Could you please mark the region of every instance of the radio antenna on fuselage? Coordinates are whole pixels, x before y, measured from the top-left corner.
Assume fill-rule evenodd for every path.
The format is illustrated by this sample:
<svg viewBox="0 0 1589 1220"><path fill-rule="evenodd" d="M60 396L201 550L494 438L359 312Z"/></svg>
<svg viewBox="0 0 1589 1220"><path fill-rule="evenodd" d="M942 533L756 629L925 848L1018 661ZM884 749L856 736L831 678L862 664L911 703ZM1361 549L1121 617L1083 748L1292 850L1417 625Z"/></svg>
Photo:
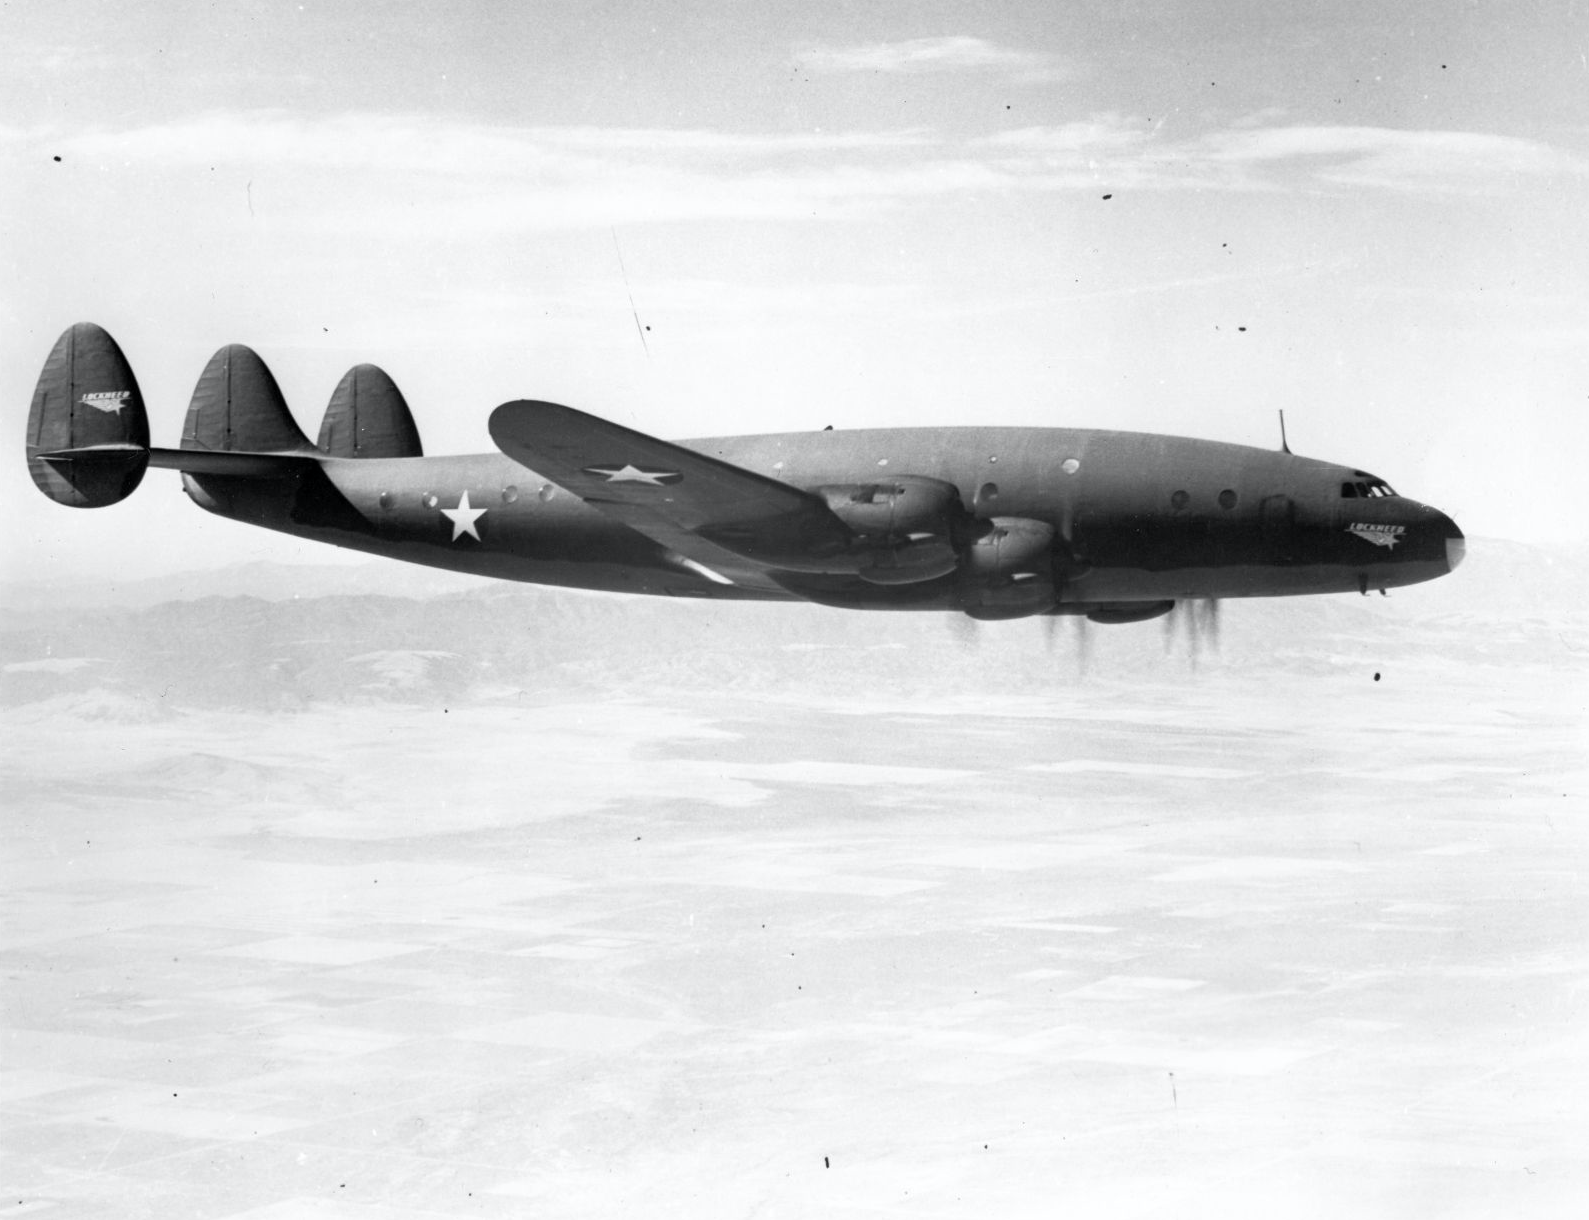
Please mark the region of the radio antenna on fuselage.
<svg viewBox="0 0 1589 1220"><path fill-rule="evenodd" d="M1287 454L1292 452L1289 448L1287 441L1284 414L1283 408L1278 410L1280 427L1282 439L1281 451Z"/></svg>

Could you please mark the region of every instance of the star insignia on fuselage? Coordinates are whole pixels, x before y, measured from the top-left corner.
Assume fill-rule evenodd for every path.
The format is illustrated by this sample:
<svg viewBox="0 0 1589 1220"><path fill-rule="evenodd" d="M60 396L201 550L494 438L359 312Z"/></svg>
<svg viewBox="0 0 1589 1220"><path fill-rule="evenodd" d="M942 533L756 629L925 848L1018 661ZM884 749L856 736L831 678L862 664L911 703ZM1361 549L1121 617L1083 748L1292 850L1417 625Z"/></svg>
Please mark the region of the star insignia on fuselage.
<svg viewBox="0 0 1589 1220"><path fill-rule="evenodd" d="M608 483L634 482L652 486L665 486L682 481L683 475L678 472L662 470L646 470L627 463L622 466L594 466L582 468L582 473L604 477Z"/></svg>
<svg viewBox="0 0 1589 1220"><path fill-rule="evenodd" d="M443 516L453 523L452 541L456 542L466 534L478 541L482 540L476 523L489 509L470 507L468 492L466 490L461 493L457 507L450 509L443 508L439 510Z"/></svg>

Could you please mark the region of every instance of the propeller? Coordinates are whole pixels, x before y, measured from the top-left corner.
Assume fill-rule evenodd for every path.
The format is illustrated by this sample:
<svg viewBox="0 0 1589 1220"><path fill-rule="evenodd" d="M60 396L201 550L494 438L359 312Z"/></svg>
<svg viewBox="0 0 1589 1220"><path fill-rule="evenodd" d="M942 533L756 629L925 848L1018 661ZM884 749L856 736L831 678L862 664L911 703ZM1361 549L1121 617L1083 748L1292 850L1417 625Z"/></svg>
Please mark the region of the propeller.
<svg viewBox="0 0 1589 1220"><path fill-rule="evenodd" d="M1216 598L1204 598L1194 603L1194 618L1199 624L1198 628L1204 635L1213 650L1217 653L1220 647L1220 600Z"/></svg>
<svg viewBox="0 0 1589 1220"><path fill-rule="evenodd" d="M1175 607L1164 619L1164 644L1166 655L1173 650L1176 634L1184 634L1191 664L1195 668L1205 643L1217 654L1220 643L1220 623L1219 598L1193 598L1178 601Z"/></svg>
<svg viewBox="0 0 1589 1220"><path fill-rule="evenodd" d="M1086 673L1090 659L1091 645L1090 625L1084 615L1070 615L1049 614L1042 616L1045 650L1050 657L1055 654L1062 630L1061 623L1063 619L1069 619L1074 642L1073 652L1076 660L1078 676Z"/></svg>
<svg viewBox="0 0 1589 1220"><path fill-rule="evenodd" d="M948 617L949 629L957 644L974 649L980 643L979 621L963 613L951 613Z"/></svg>

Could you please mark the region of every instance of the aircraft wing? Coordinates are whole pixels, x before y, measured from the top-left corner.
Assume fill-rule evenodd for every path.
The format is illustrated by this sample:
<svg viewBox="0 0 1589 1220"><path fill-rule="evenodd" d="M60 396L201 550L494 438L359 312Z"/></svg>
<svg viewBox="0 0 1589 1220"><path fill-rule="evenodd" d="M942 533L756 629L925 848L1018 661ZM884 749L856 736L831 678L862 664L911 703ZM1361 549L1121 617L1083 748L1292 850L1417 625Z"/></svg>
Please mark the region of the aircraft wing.
<svg viewBox="0 0 1589 1220"><path fill-rule="evenodd" d="M771 478L565 406L541 401L519 400L498 406L488 421L491 438L505 455L546 477L584 501L687 558L708 566L722 561L723 552L766 568L827 569L824 561L848 549L853 535L821 498Z"/></svg>

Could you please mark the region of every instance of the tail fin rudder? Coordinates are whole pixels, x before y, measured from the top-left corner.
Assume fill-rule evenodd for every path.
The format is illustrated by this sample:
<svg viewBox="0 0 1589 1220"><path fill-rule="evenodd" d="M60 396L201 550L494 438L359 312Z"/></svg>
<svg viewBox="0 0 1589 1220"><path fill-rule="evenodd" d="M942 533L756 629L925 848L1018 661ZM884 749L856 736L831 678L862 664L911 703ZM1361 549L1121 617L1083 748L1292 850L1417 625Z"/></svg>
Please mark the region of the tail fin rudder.
<svg viewBox="0 0 1589 1220"><path fill-rule="evenodd" d="M197 382L184 423L181 444L183 450L244 451L255 453L312 453L316 452L291 415L276 380L258 354L244 345L234 344L222 348L211 357Z"/></svg>
<svg viewBox="0 0 1589 1220"><path fill-rule="evenodd" d="M28 466L35 485L54 502L74 507L102 507L122 500L137 488L149 463L149 429L143 399L130 365L114 339L101 327L84 321L67 329L52 348L36 387L30 410L26 443Z"/></svg>
<svg viewBox="0 0 1589 1220"><path fill-rule="evenodd" d="M412 414L401 392L386 372L373 364L361 364L349 370L336 387L322 422L318 439L318 448L330 456L345 458L401 458L422 456L423 449Z"/></svg>

